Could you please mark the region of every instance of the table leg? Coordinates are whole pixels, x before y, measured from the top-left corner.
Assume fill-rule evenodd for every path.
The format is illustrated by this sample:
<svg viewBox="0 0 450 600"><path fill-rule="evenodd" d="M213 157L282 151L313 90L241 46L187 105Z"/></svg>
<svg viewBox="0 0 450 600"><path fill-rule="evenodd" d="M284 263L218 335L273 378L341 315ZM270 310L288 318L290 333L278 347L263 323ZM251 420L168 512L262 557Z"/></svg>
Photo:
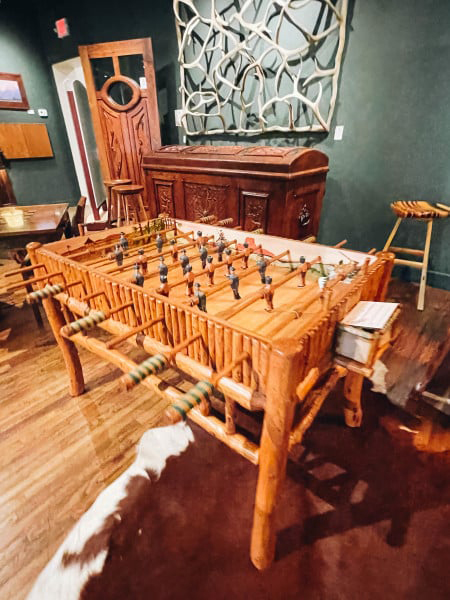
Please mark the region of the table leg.
<svg viewBox="0 0 450 600"><path fill-rule="evenodd" d="M345 398L344 405L344 416L346 424L350 427L360 427L362 420L361 395L362 387L364 379L364 375L353 372L349 370L344 381L344 394Z"/></svg>

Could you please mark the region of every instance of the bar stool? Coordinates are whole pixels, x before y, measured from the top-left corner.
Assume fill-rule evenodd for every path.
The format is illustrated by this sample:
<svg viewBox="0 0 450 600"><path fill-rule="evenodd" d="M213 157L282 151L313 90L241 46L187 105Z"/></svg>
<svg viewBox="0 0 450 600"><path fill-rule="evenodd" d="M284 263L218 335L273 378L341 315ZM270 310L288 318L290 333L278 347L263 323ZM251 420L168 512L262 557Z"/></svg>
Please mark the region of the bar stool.
<svg viewBox="0 0 450 600"><path fill-rule="evenodd" d="M391 251L395 253L403 253L415 256L423 257L422 261L417 261L401 259L395 259L395 264L421 269L420 283L417 308L419 310L423 310L424 306L427 272L432 231L433 219L438 218L444 218L448 216L449 212L443 208L445 205L440 205L442 208L437 208L424 201L397 201L390 204L391 208L398 218L388 238L384 247L384 251ZM390 246L403 219L416 219L427 223L425 246L423 250L418 249Z"/></svg>
<svg viewBox="0 0 450 600"><path fill-rule="evenodd" d="M103 182L107 190L107 219L110 224L114 220L118 220L118 215L113 215L113 209L115 209L118 203L113 203L113 190L114 186L123 185L132 183L132 179L114 179L112 180L106 180Z"/></svg>
<svg viewBox="0 0 450 600"><path fill-rule="evenodd" d="M120 216L123 207L125 214L125 223L128 225L131 221L131 215L132 213L137 222L148 220L148 216L143 203L142 192L145 186L130 184L128 185L118 185L113 187L113 192L117 202L118 225L120 228L121 222Z"/></svg>

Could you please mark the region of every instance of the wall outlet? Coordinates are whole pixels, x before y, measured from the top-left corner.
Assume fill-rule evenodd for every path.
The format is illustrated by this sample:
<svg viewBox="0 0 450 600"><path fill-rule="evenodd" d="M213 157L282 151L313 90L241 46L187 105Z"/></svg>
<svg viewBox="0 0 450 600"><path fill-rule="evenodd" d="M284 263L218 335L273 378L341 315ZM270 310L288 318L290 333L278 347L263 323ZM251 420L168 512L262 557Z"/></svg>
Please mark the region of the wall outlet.
<svg viewBox="0 0 450 600"><path fill-rule="evenodd" d="M28 114L33 115L35 114L35 110L33 109L28 109L27 112Z"/></svg>
<svg viewBox="0 0 450 600"><path fill-rule="evenodd" d="M38 110L38 115L43 118L48 117L48 111L45 109L41 108L39 109Z"/></svg>
<svg viewBox="0 0 450 600"><path fill-rule="evenodd" d="M343 138L344 126L342 125L340 125L335 127L334 140L337 141L341 141Z"/></svg>
<svg viewBox="0 0 450 600"><path fill-rule="evenodd" d="M178 109L174 111L175 119L175 124L177 127L181 127L182 126L181 123L182 112L184 112L180 109Z"/></svg>

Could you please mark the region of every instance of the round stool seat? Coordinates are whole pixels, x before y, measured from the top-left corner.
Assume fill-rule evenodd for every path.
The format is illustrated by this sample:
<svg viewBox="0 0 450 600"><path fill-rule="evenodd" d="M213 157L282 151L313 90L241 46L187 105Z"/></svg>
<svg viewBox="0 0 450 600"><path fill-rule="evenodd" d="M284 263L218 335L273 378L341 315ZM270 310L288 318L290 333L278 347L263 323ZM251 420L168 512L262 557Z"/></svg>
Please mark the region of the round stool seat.
<svg viewBox="0 0 450 600"><path fill-rule="evenodd" d="M398 217L403 218L425 219L444 218L448 216L448 212L445 211L433 206L427 202L423 201L397 201L390 204L393 211Z"/></svg>
<svg viewBox="0 0 450 600"><path fill-rule="evenodd" d="M126 195L137 194L143 191L144 190L144 186L140 185L136 185L132 184L133 185L118 185L114 186L114 192L115 192L122 195Z"/></svg>
<svg viewBox="0 0 450 600"><path fill-rule="evenodd" d="M113 180L104 180L104 184L106 188L111 188L117 185L122 185L129 184L133 183L131 179L117 179Z"/></svg>

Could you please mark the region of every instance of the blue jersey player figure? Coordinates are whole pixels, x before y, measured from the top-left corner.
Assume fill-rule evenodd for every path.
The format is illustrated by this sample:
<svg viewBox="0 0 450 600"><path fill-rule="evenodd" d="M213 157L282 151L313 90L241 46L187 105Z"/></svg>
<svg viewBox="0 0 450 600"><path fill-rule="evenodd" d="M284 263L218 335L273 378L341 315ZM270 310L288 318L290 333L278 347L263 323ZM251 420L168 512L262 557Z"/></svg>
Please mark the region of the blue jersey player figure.
<svg viewBox="0 0 450 600"><path fill-rule="evenodd" d="M186 251L187 250L183 249L180 258L180 264L182 268L183 274L184 275L186 271L186 267L188 266L190 261L188 255L187 257Z"/></svg>
<svg viewBox="0 0 450 600"><path fill-rule="evenodd" d="M263 254L260 254L260 255L256 263L260 275L261 281L262 284L266 284L265 283L267 264L266 260Z"/></svg>
<svg viewBox="0 0 450 600"><path fill-rule="evenodd" d="M162 281L162 276L167 277L168 273L168 268L166 264L165 263L164 258L162 255L160 258L160 263L158 266L159 273L160 277L160 281Z"/></svg>
<svg viewBox="0 0 450 600"><path fill-rule="evenodd" d="M223 258L223 253L225 249L225 244L224 240L219 238L217 244L218 262L222 262Z"/></svg>
<svg viewBox="0 0 450 600"><path fill-rule="evenodd" d="M160 252L161 254L164 242L164 241L161 235L158 232L158 234L155 241L156 241L156 245L158 252L159 254Z"/></svg>
<svg viewBox="0 0 450 600"><path fill-rule="evenodd" d="M205 245L202 243L199 249L199 253L202 265L202 269L205 269L208 255L208 251Z"/></svg>
<svg viewBox="0 0 450 600"><path fill-rule="evenodd" d="M230 286L233 292L234 296L234 298L238 300L242 298L240 297L239 292L239 279L238 275L235 274L235 269L232 265L230 268L230 274L225 276L230 279Z"/></svg>
<svg viewBox="0 0 450 600"><path fill-rule="evenodd" d="M190 300L192 305L197 304L199 310L204 311L202 312L207 312L206 307L206 295L200 288L200 283L195 281L194 285L195 289L194 294L194 298Z"/></svg>
<svg viewBox="0 0 450 600"><path fill-rule="evenodd" d="M144 277L141 272L140 269L140 265L137 261L134 266L134 271L131 282L141 287L143 287L144 283Z"/></svg>
<svg viewBox="0 0 450 600"><path fill-rule="evenodd" d="M120 236L119 243L125 256L128 254L129 247L129 243L124 233L122 232L121 231Z"/></svg>

